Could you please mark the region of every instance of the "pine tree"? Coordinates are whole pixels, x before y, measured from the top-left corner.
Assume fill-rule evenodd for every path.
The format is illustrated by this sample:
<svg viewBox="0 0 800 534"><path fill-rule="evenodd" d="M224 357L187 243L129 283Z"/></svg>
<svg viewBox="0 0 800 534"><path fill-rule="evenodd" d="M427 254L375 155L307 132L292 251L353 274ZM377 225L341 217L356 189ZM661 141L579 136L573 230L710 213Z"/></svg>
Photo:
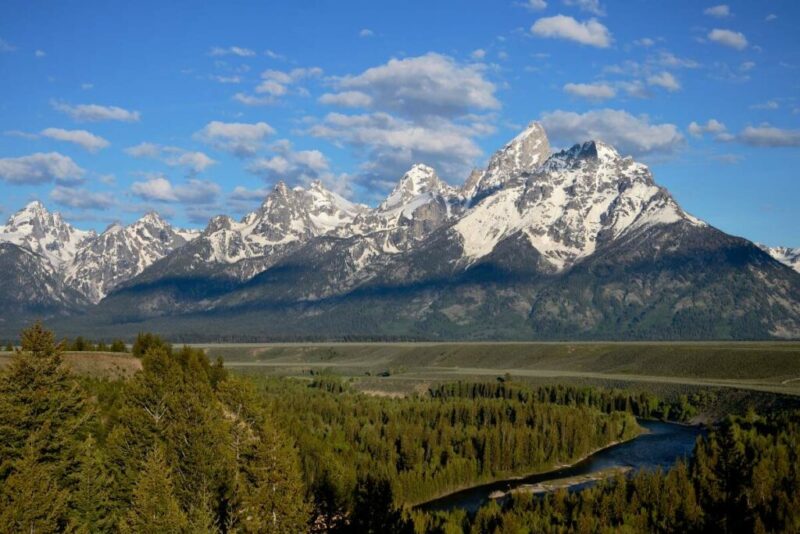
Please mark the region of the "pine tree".
<svg viewBox="0 0 800 534"><path fill-rule="evenodd" d="M261 437L251 452L242 459L242 469L237 490L239 504L237 512L239 525L244 532L265 533L303 532L307 530L310 512L309 506L305 500L305 493L296 452L284 436L279 434L268 425L262 431Z"/></svg>
<svg viewBox="0 0 800 534"><path fill-rule="evenodd" d="M40 452L42 461L56 465L55 475L61 483L76 467L75 450L85 431L91 415L85 403L85 393L63 364L61 356L62 346L56 344L53 333L44 329L39 322L21 333L21 349L15 353L8 368L0 374L0 467L0 482L11 473L11 463L21 456L25 443L34 443L43 448Z"/></svg>
<svg viewBox="0 0 800 534"><path fill-rule="evenodd" d="M115 523L110 495L110 491L113 481L107 470L103 459L94 438L90 436L82 444L79 458L80 462L80 468L74 477L73 490L70 501L70 524L76 533L92 533L113 532Z"/></svg>
<svg viewBox="0 0 800 534"><path fill-rule="evenodd" d="M13 463L13 473L0 486L0 531L5 532L23 532L48 533L63 532L67 524L67 512L68 492L59 487L51 465L42 461L40 454L42 447L31 440L25 447L21 457Z"/></svg>
<svg viewBox="0 0 800 534"><path fill-rule="evenodd" d="M189 522L187 517L179 505L174 493L171 470L165 459L161 446L157 446L148 454L133 492L133 501L127 514L119 524L120 531L134 533L151 533L175 534L187 532Z"/></svg>

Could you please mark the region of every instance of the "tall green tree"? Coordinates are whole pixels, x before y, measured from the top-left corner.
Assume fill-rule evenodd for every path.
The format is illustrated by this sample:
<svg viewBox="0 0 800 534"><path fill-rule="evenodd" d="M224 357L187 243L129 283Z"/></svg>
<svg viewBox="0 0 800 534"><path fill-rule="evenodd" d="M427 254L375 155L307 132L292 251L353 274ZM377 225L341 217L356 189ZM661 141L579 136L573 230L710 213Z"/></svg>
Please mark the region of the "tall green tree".
<svg viewBox="0 0 800 534"><path fill-rule="evenodd" d="M87 404L84 391L62 362L62 346L56 343L53 333L45 329L39 322L21 333L21 349L15 353L8 368L0 374L0 482L12 473L14 462L21 457L24 448L28 443L42 448L39 452L40 461L53 464L55 477L61 482L65 481L77 465L77 446L85 435L92 414Z"/></svg>
<svg viewBox="0 0 800 534"><path fill-rule="evenodd" d="M171 469L165 458L163 450L160 446L155 446L147 456L133 492L133 498L130 509L119 525L120 531L124 533L148 533L181 534L188 531L189 523L188 518L181 508L175 496Z"/></svg>

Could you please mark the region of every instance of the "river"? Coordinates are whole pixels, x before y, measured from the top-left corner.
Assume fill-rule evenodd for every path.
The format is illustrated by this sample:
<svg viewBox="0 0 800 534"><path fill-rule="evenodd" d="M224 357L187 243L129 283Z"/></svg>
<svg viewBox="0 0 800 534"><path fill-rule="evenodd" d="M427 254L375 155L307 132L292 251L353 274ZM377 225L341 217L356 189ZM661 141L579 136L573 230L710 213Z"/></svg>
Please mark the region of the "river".
<svg viewBox="0 0 800 534"><path fill-rule="evenodd" d="M490 494L496 491L506 491L522 485L533 484L570 477L594 473L606 469L618 467L628 467L634 470L662 468L666 469L672 466L678 459L690 456L697 437L703 433L702 428L655 421L640 420L639 424L648 431L632 440L602 450L572 466L540 474L476 486L424 503L418 508L430 511L463 508L470 512L474 512L488 501ZM582 486L573 486L576 489Z"/></svg>

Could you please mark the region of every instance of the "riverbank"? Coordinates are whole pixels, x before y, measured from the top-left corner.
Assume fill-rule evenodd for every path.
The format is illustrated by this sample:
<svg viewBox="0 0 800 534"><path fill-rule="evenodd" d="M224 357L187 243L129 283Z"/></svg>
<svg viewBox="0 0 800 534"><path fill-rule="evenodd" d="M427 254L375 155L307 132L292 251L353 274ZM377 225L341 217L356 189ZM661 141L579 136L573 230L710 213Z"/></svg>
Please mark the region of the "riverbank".
<svg viewBox="0 0 800 534"><path fill-rule="evenodd" d="M626 474L634 469L629 466L620 466L605 469L588 474L562 478L554 479L550 481L533 484L524 484L505 492L501 491L497 491L493 492L489 495L489 499L495 500L504 498L517 493L530 493L537 494L550 493L562 489L568 489L572 487L594 482L606 480L614 477L620 474Z"/></svg>
<svg viewBox="0 0 800 534"><path fill-rule="evenodd" d="M580 486L584 482L593 482L585 477L597 477L619 468L628 468L632 471L662 469L669 469L678 459L688 457L693 449L697 437L704 432L700 427L647 420L639 420L640 432L636 437L623 441L611 443L586 455L566 465L556 466L545 472L519 477L507 478L493 483L476 485L470 488L448 494L436 499L431 499L414 508L427 511L462 509L473 512L490 500L491 494L507 493L519 487L552 484Z"/></svg>
<svg viewBox="0 0 800 534"><path fill-rule="evenodd" d="M544 477L575 467L595 455L605 450L633 441L650 432L648 429L640 425L640 431L634 436L624 440L615 440L601 447L592 450L569 463L560 464L556 464L542 471L530 472L518 475L504 477L486 481L481 481L471 484L467 484L416 504L408 504L412 508L424 508L439 501L443 501L466 491L478 491L482 488L486 488L487 491L498 484L518 482L533 477Z"/></svg>

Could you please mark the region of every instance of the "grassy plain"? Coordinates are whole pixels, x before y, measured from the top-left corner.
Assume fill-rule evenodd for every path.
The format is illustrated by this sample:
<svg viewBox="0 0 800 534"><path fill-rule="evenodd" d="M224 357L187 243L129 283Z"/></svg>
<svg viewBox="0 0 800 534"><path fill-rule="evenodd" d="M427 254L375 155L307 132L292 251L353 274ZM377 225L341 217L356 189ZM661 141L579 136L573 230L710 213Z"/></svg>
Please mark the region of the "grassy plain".
<svg viewBox="0 0 800 534"><path fill-rule="evenodd" d="M99 378L109 378L128 377L141 368L141 361L129 354L106 352L66 352L63 356L65 362L70 369L79 374ZM0 352L0 370L10 362L12 353L8 352Z"/></svg>

